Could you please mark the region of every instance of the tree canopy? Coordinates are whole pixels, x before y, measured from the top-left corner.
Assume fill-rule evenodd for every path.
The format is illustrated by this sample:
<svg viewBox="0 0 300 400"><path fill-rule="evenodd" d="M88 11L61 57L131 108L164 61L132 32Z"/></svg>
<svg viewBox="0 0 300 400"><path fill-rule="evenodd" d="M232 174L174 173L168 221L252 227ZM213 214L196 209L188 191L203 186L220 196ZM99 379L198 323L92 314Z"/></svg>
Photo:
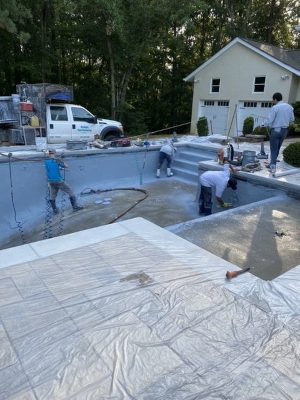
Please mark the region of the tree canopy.
<svg viewBox="0 0 300 400"><path fill-rule="evenodd" d="M183 78L234 38L239 36L287 48L299 48L300 41L293 29L298 22L299 4L298 0L267 0L263 2L256 0L243 1L239 0L183 0L179 2L175 0L16 0L0 0L0 95L7 95L15 91L15 85L23 81L30 83L48 82L73 85L76 101L85 106L97 115L121 120L128 134L136 134L184 123L189 121L192 96L192 85L183 82Z"/></svg>

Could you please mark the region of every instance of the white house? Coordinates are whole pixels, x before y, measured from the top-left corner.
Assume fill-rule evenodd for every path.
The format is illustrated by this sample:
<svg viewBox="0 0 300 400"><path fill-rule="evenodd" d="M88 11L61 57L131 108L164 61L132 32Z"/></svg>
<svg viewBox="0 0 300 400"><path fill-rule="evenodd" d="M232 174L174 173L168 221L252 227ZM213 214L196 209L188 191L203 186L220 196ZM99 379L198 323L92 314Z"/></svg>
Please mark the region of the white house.
<svg viewBox="0 0 300 400"><path fill-rule="evenodd" d="M197 133L196 125L199 118L203 116L207 117L210 134L218 134L234 136L242 134L243 123L245 118L249 116L253 117L255 126L260 125L265 119L269 113L269 109L272 105L272 95L276 92L281 92L283 96L283 101L290 103L300 100L300 50L289 50L237 37L207 61L200 66L184 79L187 82L193 82L193 100L191 124L191 131Z"/></svg>

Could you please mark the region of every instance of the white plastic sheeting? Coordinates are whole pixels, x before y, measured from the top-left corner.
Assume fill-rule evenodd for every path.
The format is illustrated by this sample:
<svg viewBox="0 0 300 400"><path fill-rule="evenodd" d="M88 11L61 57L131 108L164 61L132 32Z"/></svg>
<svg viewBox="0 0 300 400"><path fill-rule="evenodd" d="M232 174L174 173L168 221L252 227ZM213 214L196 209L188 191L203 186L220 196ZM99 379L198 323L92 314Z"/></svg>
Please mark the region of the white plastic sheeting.
<svg viewBox="0 0 300 400"><path fill-rule="evenodd" d="M184 243L177 237L172 250L167 243L161 246L159 234L151 241L132 232L115 238L49 257L11 267L0 269L0 399L11 400L52 399L70 399L115 400L120 399L149 400L248 399L263 400L300 399L300 334L299 269L295 269L272 282L264 282L247 273L232 281L224 280L228 263L221 261L209 265L205 260L218 260L201 249L189 252L175 243ZM201 264L199 253L205 255Z"/></svg>

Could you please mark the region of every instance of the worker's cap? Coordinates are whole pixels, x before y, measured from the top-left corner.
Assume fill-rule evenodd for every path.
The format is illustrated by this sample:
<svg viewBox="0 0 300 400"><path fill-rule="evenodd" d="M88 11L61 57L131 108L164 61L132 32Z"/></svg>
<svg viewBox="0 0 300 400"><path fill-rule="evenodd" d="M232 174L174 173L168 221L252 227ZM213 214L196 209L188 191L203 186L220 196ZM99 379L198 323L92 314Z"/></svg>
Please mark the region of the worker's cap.
<svg viewBox="0 0 300 400"><path fill-rule="evenodd" d="M56 149L49 149L48 152L50 154L56 154Z"/></svg>
<svg viewBox="0 0 300 400"><path fill-rule="evenodd" d="M228 185L232 190L236 190L237 188L237 180L234 178L230 178L228 182Z"/></svg>

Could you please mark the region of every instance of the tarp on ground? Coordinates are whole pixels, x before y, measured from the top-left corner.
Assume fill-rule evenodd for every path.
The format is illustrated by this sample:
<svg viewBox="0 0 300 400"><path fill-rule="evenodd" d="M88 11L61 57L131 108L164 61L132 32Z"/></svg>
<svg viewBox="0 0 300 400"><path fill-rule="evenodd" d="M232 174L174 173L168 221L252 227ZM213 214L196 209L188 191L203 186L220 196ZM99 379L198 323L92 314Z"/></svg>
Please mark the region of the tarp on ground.
<svg viewBox="0 0 300 400"><path fill-rule="evenodd" d="M161 246L159 234L152 241L131 232L108 240L34 261L0 269L0 399L72 399L199 400L231 399L236 400L296 400L300 398L300 364L299 269L295 269L272 282L266 282L245 273L234 281L226 281L225 272L228 265L224 262L207 265L208 253L204 251L203 259L195 250L188 253L175 243L173 250L168 243Z"/></svg>

